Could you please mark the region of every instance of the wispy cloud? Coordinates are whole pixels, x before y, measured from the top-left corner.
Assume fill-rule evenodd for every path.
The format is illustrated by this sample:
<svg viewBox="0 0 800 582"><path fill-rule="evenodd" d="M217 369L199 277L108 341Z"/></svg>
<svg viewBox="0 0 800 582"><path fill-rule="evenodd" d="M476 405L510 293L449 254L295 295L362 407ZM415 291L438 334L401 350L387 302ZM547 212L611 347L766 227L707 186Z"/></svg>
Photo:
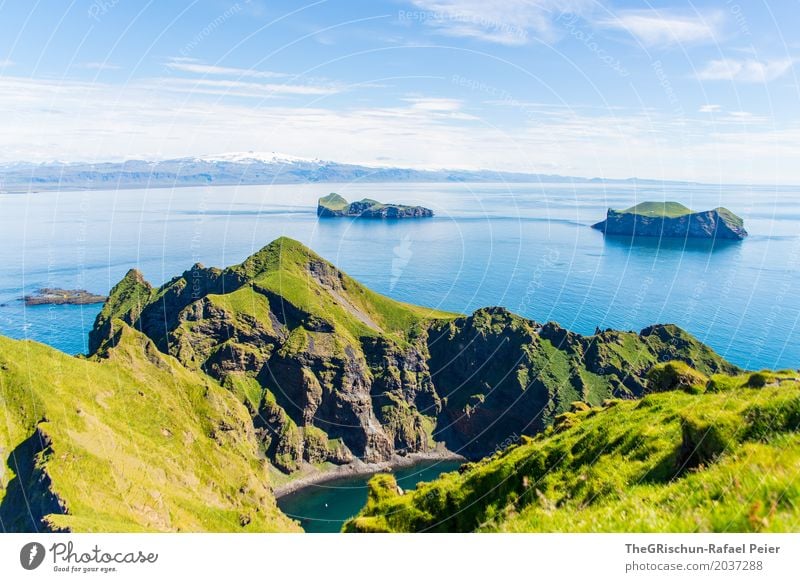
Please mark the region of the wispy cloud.
<svg viewBox="0 0 800 582"><path fill-rule="evenodd" d="M418 97L414 97L410 98L405 98L404 101L412 104L413 108L418 110L436 112L449 112L458 111L462 106L462 102L456 99L444 98Z"/></svg>
<svg viewBox="0 0 800 582"><path fill-rule="evenodd" d="M708 104L701 107L697 112L707 114L714 113L713 122L712 131L716 129L721 125L736 125L742 127L749 127L769 123L769 118L762 115L757 115L749 111L737 110L732 111L726 110L720 105L716 104Z"/></svg>
<svg viewBox="0 0 800 582"><path fill-rule="evenodd" d="M264 83L241 81L225 79L209 79L201 78L179 79L165 78L157 81L159 89L173 92L206 94L235 97L265 98L290 95L307 96L318 96L334 94L343 90L342 86L280 83Z"/></svg>
<svg viewBox="0 0 800 582"><path fill-rule="evenodd" d="M524 45L535 37L549 42L558 38L553 21L561 14L567 12L578 13L589 5L589 0L511 0L495 1L475 0L411 0L418 10L412 11L400 11L399 16L401 20L415 20L424 23L443 35L475 39L487 42L506 45Z"/></svg>
<svg viewBox="0 0 800 582"><path fill-rule="evenodd" d="M0 59L0 67L9 67L14 66L15 63L13 61L6 59Z"/></svg>
<svg viewBox="0 0 800 582"><path fill-rule="evenodd" d="M334 94L343 90L343 85L324 79L309 79L284 73L208 64L193 58L175 57L163 63L168 72L186 74L157 79L158 86L161 90L233 97L260 98L268 98L284 96L318 96ZM280 83L279 79L288 79Z"/></svg>
<svg viewBox="0 0 800 582"><path fill-rule="evenodd" d="M664 10L648 9L646 10L625 10L617 12L613 17L603 19L597 22L602 27L626 31L644 45L648 47L658 47L709 42L715 42L720 39L725 18L721 12L712 12L701 14L685 14Z"/></svg>
<svg viewBox="0 0 800 582"><path fill-rule="evenodd" d="M82 63L80 66L85 69L94 70L119 70L120 66L107 62L101 62L90 62Z"/></svg>
<svg viewBox="0 0 800 582"><path fill-rule="evenodd" d="M122 87L110 84L2 76L0 80L0 110L14 113L5 117L0 139L0 161L59 159L88 161L127 158L152 159L190 156L212 151L275 151L305 157L373 165L389 158L396 166L424 168L479 168L614 177L640 176L688 180L765 181L800 182L800 170L794 162L800 155L800 126L775 124L733 112L729 123L720 116L687 120L648 111L608 110L595 112L572 110L503 128L462 115L459 100L410 94L398 107L332 108L310 95L304 104L288 106L278 101L259 102L259 106L200 94L190 84L183 93L175 85L167 92L157 83L132 83ZM780 171L780 177L764 173Z"/></svg>
<svg viewBox="0 0 800 582"><path fill-rule="evenodd" d="M207 64L191 58L175 57L167 61L165 65L169 70L205 75L212 75L253 78L278 78L291 76L287 74L270 71L264 71L242 68L222 66Z"/></svg>
<svg viewBox="0 0 800 582"><path fill-rule="evenodd" d="M775 80L785 74L793 65L793 59L782 59L763 61L752 59L739 60L731 59L711 60L702 70L697 73L697 78L701 80L721 80L754 83L764 83Z"/></svg>

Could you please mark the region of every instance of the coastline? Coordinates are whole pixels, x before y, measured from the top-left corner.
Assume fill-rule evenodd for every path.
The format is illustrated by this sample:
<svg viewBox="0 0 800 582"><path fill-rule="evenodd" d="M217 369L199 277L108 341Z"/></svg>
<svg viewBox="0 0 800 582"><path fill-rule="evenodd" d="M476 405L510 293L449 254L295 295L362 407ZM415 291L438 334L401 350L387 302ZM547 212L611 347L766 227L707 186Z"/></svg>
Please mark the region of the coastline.
<svg viewBox="0 0 800 582"><path fill-rule="evenodd" d="M466 457L445 449L426 452L411 453L402 457L396 454L389 460L376 463L368 463L358 460L348 464L340 466L330 471L318 472L302 477L273 489L274 497L278 499L297 492L309 486L354 476L375 474L400 468L409 467L424 461L439 460L455 460L467 462Z"/></svg>

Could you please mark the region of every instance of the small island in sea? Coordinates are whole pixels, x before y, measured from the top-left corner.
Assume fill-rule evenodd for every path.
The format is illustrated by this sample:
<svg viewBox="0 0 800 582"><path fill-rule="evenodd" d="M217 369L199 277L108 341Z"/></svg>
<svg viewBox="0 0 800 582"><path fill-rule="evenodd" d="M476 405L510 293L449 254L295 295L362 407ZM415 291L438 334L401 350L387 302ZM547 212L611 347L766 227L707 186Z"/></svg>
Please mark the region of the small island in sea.
<svg viewBox="0 0 800 582"><path fill-rule="evenodd" d="M332 193L319 199L317 213L318 217L348 217L382 219L417 218L433 217L433 211L425 207L394 204L386 204L370 199L364 199L350 203L338 194Z"/></svg>
<svg viewBox="0 0 800 582"><path fill-rule="evenodd" d="M78 290L69 290L58 288L43 288L38 290L34 294L26 295L22 299L27 306L45 305L84 305L102 303L106 300L106 296L94 294L82 289Z"/></svg>
<svg viewBox="0 0 800 582"><path fill-rule="evenodd" d="M624 210L608 209L606 219L591 226L607 235L615 235L649 237L743 240L748 234L744 227L743 219L724 207L719 207L711 210L696 212L677 202L644 202Z"/></svg>

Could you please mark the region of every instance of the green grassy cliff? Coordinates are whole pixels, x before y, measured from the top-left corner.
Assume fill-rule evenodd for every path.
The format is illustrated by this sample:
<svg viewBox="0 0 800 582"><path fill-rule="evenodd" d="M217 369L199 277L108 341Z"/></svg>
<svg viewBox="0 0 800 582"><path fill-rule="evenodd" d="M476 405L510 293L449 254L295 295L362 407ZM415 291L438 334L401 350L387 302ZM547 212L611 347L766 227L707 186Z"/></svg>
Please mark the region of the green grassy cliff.
<svg viewBox="0 0 800 582"><path fill-rule="evenodd" d="M441 445L470 458L480 458L513 434L535 434L546 427L576 399L596 404L609 397L631 398L642 394L645 373L660 360L681 359L707 373L736 369L687 333L672 325L653 326L639 333L607 331L583 337L551 323L542 325L498 308L483 308L466 317L397 302L371 291L296 241L281 237L240 264L226 269L207 269L198 265L156 290L131 273L113 290L93 332L91 345L100 354L113 343L114 321L122 321L142 331L160 351L171 355L189 369L204 373L233 390L250 410L257 435L273 464L286 474L296 475L308 465L351 462L355 457L371 462L390 460L395 453L426 452Z"/></svg>
<svg viewBox="0 0 800 582"><path fill-rule="evenodd" d="M677 202L643 202L619 212L625 214L636 214L644 216L674 218L690 214L694 211L683 205Z"/></svg>
<svg viewBox="0 0 800 582"><path fill-rule="evenodd" d="M209 377L188 370L171 357L159 352L150 340L120 321L115 330L115 347L102 359L73 358L43 345L0 338L0 410L4 411L0 428L0 531L42 531L55 530L88 531L291 531L299 529L277 509L269 486L268 463L259 448L248 412L232 394Z"/></svg>
<svg viewBox="0 0 800 582"><path fill-rule="evenodd" d="M621 532L713 532L796 531L800 518L800 486L797 479L800 461L800 372L708 376L680 362L659 365L651 371L646 396L634 401L609 400L595 407L576 402L570 411L559 416L554 426L534 438L522 437L503 451L400 495L391 475L380 475L371 480L369 501L360 514L345 525L345 531L377 532L384 531Z"/></svg>

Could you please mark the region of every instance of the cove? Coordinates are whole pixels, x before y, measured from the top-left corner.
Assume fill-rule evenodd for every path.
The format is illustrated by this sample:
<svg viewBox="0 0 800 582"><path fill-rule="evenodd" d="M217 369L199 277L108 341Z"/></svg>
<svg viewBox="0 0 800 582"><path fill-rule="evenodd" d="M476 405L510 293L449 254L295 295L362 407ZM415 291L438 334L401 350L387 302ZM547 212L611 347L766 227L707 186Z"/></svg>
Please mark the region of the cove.
<svg viewBox="0 0 800 582"><path fill-rule="evenodd" d="M356 514L363 507L367 500L367 483L375 474L362 474L310 485L279 498L277 502L279 507L285 514L298 521L307 533L330 533L339 532L345 521ZM443 473L457 470L464 461L447 459L449 460L426 460L392 471L400 487L405 491L415 488L418 483L431 481Z"/></svg>

